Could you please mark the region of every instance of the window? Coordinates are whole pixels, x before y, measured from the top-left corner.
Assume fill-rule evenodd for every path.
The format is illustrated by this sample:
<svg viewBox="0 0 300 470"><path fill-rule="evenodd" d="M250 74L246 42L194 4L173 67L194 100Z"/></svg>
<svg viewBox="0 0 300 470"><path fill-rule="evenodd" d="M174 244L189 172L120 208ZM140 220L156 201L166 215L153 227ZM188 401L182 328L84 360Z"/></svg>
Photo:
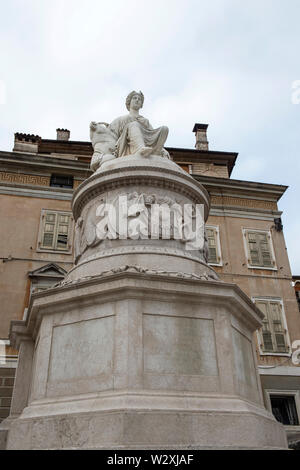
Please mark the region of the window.
<svg viewBox="0 0 300 470"><path fill-rule="evenodd" d="M38 250L43 251L52 251L71 252L71 247L72 219L72 214L67 212L62 212L43 210L41 217L40 229L38 245Z"/></svg>
<svg viewBox="0 0 300 470"><path fill-rule="evenodd" d="M300 310L300 291L296 291L296 296L298 304L299 312Z"/></svg>
<svg viewBox="0 0 300 470"><path fill-rule="evenodd" d="M73 176L57 175L51 175L50 184L50 186L54 187L67 188L73 188Z"/></svg>
<svg viewBox="0 0 300 470"><path fill-rule="evenodd" d="M278 421L285 425L290 425L297 426L299 425L299 421L295 399L295 396L289 395L276 395L270 394L270 400L271 404L272 412L277 421Z"/></svg>
<svg viewBox="0 0 300 470"><path fill-rule="evenodd" d="M244 236L246 240L247 247L248 267L258 267L271 269L275 269L275 262L272 245L270 233L261 231L252 230L244 229Z"/></svg>
<svg viewBox="0 0 300 470"><path fill-rule="evenodd" d="M182 169L188 173L190 173L190 165L186 164L179 164L179 165Z"/></svg>
<svg viewBox="0 0 300 470"><path fill-rule="evenodd" d="M284 325L283 307L281 300L276 300L254 299L256 306L261 310L264 315L263 324L262 328L259 333L261 345L261 349L263 353L288 353L289 351L287 334L287 330Z"/></svg>
<svg viewBox="0 0 300 470"><path fill-rule="evenodd" d="M222 266L221 251L220 246L219 231L219 227L215 226L208 226L207 224L206 229L206 233L208 244L208 251L209 253L208 258L208 262L209 264L218 265Z"/></svg>
<svg viewBox="0 0 300 470"><path fill-rule="evenodd" d="M39 292L52 287L56 284L60 282L65 276L67 272L60 266L56 264L52 263L48 263L48 264L28 273L28 275L31 281L31 286L30 293Z"/></svg>

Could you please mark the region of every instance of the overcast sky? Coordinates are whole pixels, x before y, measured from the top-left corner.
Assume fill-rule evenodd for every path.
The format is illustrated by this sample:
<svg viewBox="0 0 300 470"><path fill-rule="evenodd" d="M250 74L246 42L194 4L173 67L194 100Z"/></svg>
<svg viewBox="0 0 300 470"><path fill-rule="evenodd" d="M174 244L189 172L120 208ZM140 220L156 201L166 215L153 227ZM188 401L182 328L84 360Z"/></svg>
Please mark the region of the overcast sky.
<svg viewBox="0 0 300 470"><path fill-rule="evenodd" d="M300 4L299 0L146 0L1 0L0 35L0 150L11 150L13 146L13 135L16 131L37 134L45 138L56 138L56 127L70 128L72 140L88 140L90 120L109 121L125 112L124 99L131 89L142 90L145 96L143 113L154 126L169 125L170 131L167 146L194 148L195 139L192 129L195 122L209 123L208 136L211 150L238 151L239 157L231 178L288 185L289 189L278 204L283 213L284 231L293 274L300 274L300 259L299 238L300 230L299 207L300 94L292 86L300 88L300 35L299 30Z"/></svg>

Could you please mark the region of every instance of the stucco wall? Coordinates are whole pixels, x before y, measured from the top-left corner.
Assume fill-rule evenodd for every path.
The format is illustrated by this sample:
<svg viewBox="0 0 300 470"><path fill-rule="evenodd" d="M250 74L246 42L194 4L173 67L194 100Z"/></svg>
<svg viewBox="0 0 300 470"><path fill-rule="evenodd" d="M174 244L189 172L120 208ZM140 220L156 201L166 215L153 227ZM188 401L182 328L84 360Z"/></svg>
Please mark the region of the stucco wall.
<svg viewBox="0 0 300 470"><path fill-rule="evenodd" d="M40 221L41 210L46 209L70 211L70 202L64 200L2 195L0 197L0 259L0 294L0 338L8 338L10 320L21 319L29 297L30 281L27 273L51 262L55 262L68 271L72 265L72 255L66 255L59 253L45 253L37 252L38 233ZM11 261L4 259L10 257L14 258Z"/></svg>

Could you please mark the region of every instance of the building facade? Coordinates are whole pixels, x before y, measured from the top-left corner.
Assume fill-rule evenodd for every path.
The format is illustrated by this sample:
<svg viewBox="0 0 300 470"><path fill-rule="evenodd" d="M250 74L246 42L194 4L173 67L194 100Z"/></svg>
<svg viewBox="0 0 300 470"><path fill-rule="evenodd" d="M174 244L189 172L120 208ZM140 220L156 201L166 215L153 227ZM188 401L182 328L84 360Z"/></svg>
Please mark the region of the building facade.
<svg viewBox="0 0 300 470"><path fill-rule="evenodd" d="M293 278L295 293L297 299L299 310L300 312L300 276L298 275L294 275Z"/></svg>
<svg viewBox="0 0 300 470"><path fill-rule="evenodd" d="M300 368L295 345L300 338L300 315L292 281L292 276L285 244L278 202L288 187L281 185L242 181L230 178L237 159L237 153L210 151L207 139L207 125L196 123L193 130L196 137L196 149L167 148L172 159L206 188L211 196L211 209L206 229L209 248L209 262L223 281L235 283L249 296L265 315L262 329L256 332L257 358L266 407L285 425L290 443L300 438ZM9 329L11 320L23 319L26 313L31 293L54 285L62 279L74 263L74 222L71 210L71 200L74 189L91 174L89 163L93 152L90 142L70 141L70 131L58 128L56 140L43 139L39 136L16 133L13 152L0 152L0 325L0 420L8 416L18 353L9 346Z"/></svg>

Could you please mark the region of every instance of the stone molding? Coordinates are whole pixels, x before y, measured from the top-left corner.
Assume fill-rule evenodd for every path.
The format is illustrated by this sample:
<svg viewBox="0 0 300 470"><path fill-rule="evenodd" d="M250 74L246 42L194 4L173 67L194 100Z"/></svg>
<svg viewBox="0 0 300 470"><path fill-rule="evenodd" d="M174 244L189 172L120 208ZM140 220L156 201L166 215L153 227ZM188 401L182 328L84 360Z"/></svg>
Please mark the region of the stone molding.
<svg viewBox="0 0 300 470"><path fill-rule="evenodd" d="M146 253L150 255L155 254L169 255L176 256L195 261L201 264L207 268L207 265L198 257L191 254L186 250L182 250L174 249L166 247L157 247L149 246L141 246L121 247L114 249L107 249L99 252L86 258L75 266L67 273L69 274L79 266L90 261L103 258L125 254L135 254L139 253L144 254Z"/></svg>
<svg viewBox="0 0 300 470"><path fill-rule="evenodd" d="M219 394L217 398L210 396L206 393L185 391L184 396L180 392L173 390L169 392L153 390L131 391L118 391L91 393L74 398L68 402L68 411L74 413L84 413L89 411L92 406L95 411L113 412L118 411L123 408L134 411L138 409L143 410L151 405L151 409L161 410L162 409L169 409L170 411L176 407L176 412L181 411L187 411L194 413L220 412L220 402L222 402L222 409L221 413L232 412L234 407L236 413L256 414L266 419L270 419L269 411L253 402L242 401L239 396L231 396ZM34 419L42 416L49 411L50 406L52 410L51 416L56 415L65 414L65 397L57 397L54 399L48 398L36 400L33 406L24 410L24 419ZM169 401L171 398L171 407Z"/></svg>
<svg viewBox="0 0 300 470"><path fill-rule="evenodd" d="M59 188L45 187L40 186L37 190L37 187L33 185L24 185L16 183L12 184L10 183L6 184L0 181L0 194L4 194L12 196L25 197L30 197L43 199L47 199L64 200L71 201L72 197L72 190L64 190L67 192L60 192L56 190Z"/></svg>
<svg viewBox="0 0 300 470"><path fill-rule="evenodd" d="M115 299L117 294L119 300L130 297L132 299L153 299L165 292L172 296L182 300L183 296L188 296L188 302L198 304L200 299L203 303L218 305L222 308L229 303L232 314L254 330L260 327L263 316L261 312L243 291L235 284L209 278L206 274L200 276L190 273L147 270L139 266L122 266L99 275L90 276L45 290L41 292L33 293L31 297L27 315L25 320L15 320L11 322L9 335L10 343L14 348L18 349L22 341L30 341L37 335L43 316L53 312L53 304L62 311L65 307L67 312L72 304L77 305L77 298L85 299L86 305L95 303L95 296L104 303L111 299Z"/></svg>
<svg viewBox="0 0 300 470"><path fill-rule="evenodd" d="M96 173L82 183L74 192L72 204L72 210L76 221L84 206L90 201L100 195L106 192L117 188L126 187L137 185L142 186L143 190L149 186L153 186L172 190L179 193L180 195L188 197L193 203L204 203L206 219L208 215L210 204L209 194L204 187L185 172L178 167L178 169L167 168L161 168L157 166L145 165L140 165L136 164L136 166L120 167L108 170L104 170L100 173ZM101 178L98 184L96 183L101 173ZM128 159L128 157L122 157L122 159Z"/></svg>
<svg viewBox="0 0 300 470"><path fill-rule="evenodd" d="M206 272L201 275L199 275L192 273L187 273L175 271L171 271L157 270L152 269L144 268L140 266L133 266L125 265L120 267L105 271L98 275L81 277L80 279L74 280L66 279L57 284L55 287L62 287L68 285L72 285L80 283L87 280L91 280L95 278L99 279L100 278L115 274L126 272L143 273L151 275L157 275L173 277L181 279L209 280L215 280L220 282L216 275L214 276L212 270L210 273Z"/></svg>
<svg viewBox="0 0 300 470"><path fill-rule="evenodd" d="M271 221L274 222L274 218L282 215L282 211L266 211L259 209L240 209L236 207L235 209L228 209L224 207L220 207L214 206L210 212L210 216L232 217L235 218L243 218L247 219Z"/></svg>

